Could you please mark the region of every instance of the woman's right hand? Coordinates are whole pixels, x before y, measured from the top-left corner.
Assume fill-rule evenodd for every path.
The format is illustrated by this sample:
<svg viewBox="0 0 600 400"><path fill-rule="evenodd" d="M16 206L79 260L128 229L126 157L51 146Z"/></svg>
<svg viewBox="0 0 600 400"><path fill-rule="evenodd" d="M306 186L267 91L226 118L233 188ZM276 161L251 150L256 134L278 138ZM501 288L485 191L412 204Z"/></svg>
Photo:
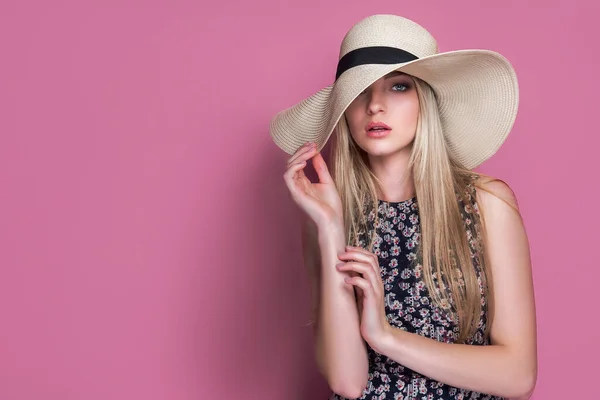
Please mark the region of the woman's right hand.
<svg viewBox="0 0 600 400"><path fill-rule="evenodd" d="M321 154L316 151L316 144L301 146L288 161L284 179L287 185L291 197L307 216L318 226L339 223L343 223L343 216L341 200L327 166ZM310 158L320 181L313 184L306 176L303 170Z"/></svg>

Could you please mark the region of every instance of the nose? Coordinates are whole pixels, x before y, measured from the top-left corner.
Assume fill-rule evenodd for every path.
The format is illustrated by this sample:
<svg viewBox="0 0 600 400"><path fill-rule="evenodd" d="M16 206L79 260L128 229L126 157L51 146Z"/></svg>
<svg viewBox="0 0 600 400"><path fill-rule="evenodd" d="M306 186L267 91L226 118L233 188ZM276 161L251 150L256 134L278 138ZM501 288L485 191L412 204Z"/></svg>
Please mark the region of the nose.
<svg viewBox="0 0 600 400"><path fill-rule="evenodd" d="M384 96L376 90L370 90L368 93L367 113L371 115L377 114L379 112L385 111L385 105Z"/></svg>

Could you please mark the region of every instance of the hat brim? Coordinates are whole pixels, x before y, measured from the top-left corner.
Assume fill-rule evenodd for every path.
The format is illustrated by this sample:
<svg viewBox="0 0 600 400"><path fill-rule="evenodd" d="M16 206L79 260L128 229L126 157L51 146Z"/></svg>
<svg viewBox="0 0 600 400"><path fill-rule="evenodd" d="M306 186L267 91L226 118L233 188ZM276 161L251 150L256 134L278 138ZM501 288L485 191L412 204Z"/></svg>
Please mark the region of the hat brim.
<svg viewBox="0 0 600 400"><path fill-rule="evenodd" d="M309 141L317 143L319 151L324 147L345 110L360 93L380 78L393 71L401 71L427 82L435 92L444 133L450 150L465 168L473 169L496 153L506 139L514 124L517 114L519 99L518 81L514 70L508 60L498 53L487 50L459 50L437 54L409 62L397 64L372 64L356 66L344 72L335 83L321 90L291 107L277 113L270 123L270 135L277 146L290 155L295 153L297 149Z"/></svg>

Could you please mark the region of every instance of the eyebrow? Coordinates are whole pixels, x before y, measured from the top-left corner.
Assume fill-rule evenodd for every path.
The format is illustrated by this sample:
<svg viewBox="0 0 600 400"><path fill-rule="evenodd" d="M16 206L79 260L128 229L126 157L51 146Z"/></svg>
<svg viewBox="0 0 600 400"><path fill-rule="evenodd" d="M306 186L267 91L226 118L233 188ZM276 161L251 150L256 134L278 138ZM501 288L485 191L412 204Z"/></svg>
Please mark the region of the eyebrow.
<svg viewBox="0 0 600 400"><path fill-rule="evenodd" d="M388 79L397 76L405 76L408 74L398 71L394 71L384 76L384 79Z"/></svg>

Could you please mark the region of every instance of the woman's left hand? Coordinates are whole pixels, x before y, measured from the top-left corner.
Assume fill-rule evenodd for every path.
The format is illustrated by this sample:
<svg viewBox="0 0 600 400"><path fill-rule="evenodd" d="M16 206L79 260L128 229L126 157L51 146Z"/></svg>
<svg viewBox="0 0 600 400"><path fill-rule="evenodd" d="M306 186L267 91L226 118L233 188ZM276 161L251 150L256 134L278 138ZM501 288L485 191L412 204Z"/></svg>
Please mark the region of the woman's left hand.
<svg viewBox="0 0 600 400"><path fill-rule="evenodd" d="M354 286L357 288L360 317L360 329L362 337L374 348L373 344L382 339L391 328L386 316L384 302L384 289L377 255L364 249L357 247L346 246L346 252L337 257L346 262L336 265L337 271L351 272L355 272L354 276L345 278L346 283Z"/></svg>

